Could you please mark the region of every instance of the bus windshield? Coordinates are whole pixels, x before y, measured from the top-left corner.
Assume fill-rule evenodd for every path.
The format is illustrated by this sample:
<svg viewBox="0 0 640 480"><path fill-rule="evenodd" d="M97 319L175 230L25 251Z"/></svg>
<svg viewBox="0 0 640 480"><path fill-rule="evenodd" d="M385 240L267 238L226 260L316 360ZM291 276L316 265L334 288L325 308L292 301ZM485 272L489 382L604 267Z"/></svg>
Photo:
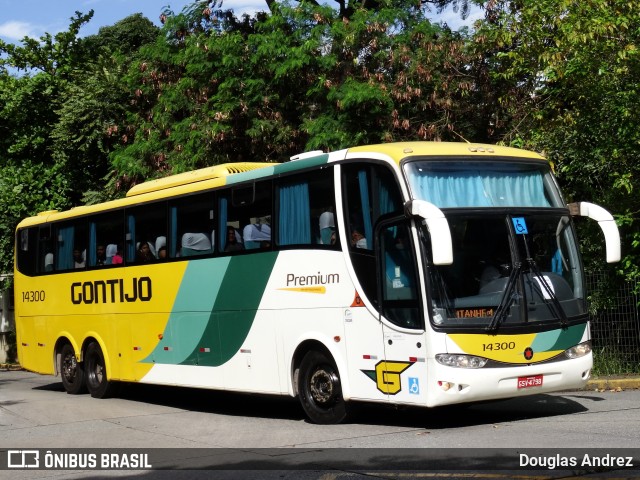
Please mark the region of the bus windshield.
<svg viewBox="0 0 640 480"><path fill-rule="evenodd" d="M586 310L580 260L572 223L547 163L539 162L437 162L417 161L404 165L413 197L435 204L445 213L450 227L453 247L453 264L442 266L428 265L433 324L444 328L480 328L488 331L531 324L565 323L574 320L583 321ZM424 241L429 243L429 236L425 231Z"/></svg>
<svg viewBox="0 0 640 480"><path fill-rule="evenodd" d="M454 263L449 266L429 266L433 319L434 324L444 326L478 327L496 329L500 326L516 326L527 323L564 322L582 318L586 313L580 261L569 216L558 213L531 213L515 215L500 213L485 213L481 215L459 214L447 215L451 229L454 248Z"/></svg>

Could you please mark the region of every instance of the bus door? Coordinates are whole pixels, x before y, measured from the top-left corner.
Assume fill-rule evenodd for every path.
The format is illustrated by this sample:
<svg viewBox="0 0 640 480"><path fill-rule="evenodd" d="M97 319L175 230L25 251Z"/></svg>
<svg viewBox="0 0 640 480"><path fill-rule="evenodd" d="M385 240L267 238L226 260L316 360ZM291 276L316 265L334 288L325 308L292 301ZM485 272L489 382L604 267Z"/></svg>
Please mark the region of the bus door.
<svg viewBox="0 0 640 480"><path fill-rule="evenodd" d="M424 390L426 386L426 341L423 316L420 299L415 249L409 222L405 219L397 218L382 222L376 229L377 246L376 250L379 276L378 302L381 319L385 357L385 362L378 365L377 380L379 389L384 390L390 402L409 403L418 403L426 398Z"/></svg>

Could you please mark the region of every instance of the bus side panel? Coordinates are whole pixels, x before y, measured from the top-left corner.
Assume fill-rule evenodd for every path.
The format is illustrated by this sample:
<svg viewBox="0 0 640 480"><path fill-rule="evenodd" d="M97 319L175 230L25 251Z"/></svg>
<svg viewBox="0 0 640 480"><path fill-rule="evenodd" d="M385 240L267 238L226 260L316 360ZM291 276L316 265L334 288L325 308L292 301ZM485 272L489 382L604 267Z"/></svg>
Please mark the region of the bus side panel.
<svg viewBox="0 0 640 480"><path fill-rule="evenodd" d="M17 344L17 350L19 363L25 369L39 373L45 373L40 370L38 354L38 343L36 339L34 321L34 317L27 317L16 315Z"/></svg>
<svg viewBox="0 0 640 480"><path fill-rule="evenodd" d="M348 395L349 390L344 321L344 312L354 300L355 290L347 270L342 252L322 250L287 250L280 253L260 305L260 309L273 311L277 341L273 349L274 354L280 352L279 363L282 393L293 393L292 375L293 371L293 358L300 344L306 341L314 341L323 344L334 356L334 360L341 373L344 393Z"/></svg>
<svg viewBox="0 0 640 480"><path fill-rule="evenodd" d="M257 312L251 330L242 344L239 351L224 365L226 387L231 390L260 392L278 394L282 393L280 386L280 370L276 339L276 319L280 314L269 310L262 310ZM229 329L231 329L236 316L234 312L225 312L221 317L221 324L224 338L229 336Z"/></svg>

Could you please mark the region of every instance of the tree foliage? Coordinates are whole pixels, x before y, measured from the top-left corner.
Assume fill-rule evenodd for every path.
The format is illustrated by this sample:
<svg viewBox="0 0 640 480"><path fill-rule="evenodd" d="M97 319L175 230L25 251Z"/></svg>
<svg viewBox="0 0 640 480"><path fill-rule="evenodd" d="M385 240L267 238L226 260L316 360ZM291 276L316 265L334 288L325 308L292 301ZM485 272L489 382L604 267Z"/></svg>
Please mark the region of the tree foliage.
<svg viewBox="0 0 640 480"><path fill-rule="evenodd" d="M112 162L121 176L119 184L125 186L141 179L228 161L278 159L306 149L333 149L355 144L405 139L441 139L476 136L478 110L475 103L469 103L474 85L473 59L465 52L463 36L427 20L424 8L414 1L378 1L376 9L366 9L363 2L351 4L354 10L348 19L332 8L308 2L271 4L271 14L237 19L231 11L216 8L217 3L197 2L183 14L165 16L164 37L144 48L127 77L133 108L119 129L121 144L112 152ZM456 119L465 130L456 132Z"/></svg>
<svg viewBox="0 0 640 480"><path fill-rule="evenodd" d="M623 0L590 0L578 2L566 0L542 0L535 3L517 1L490 2L486 20L475 35L481 51L492 51L492 74L495 82L506 85L499 100L503 111L510 119L504 141L544 152L555 164L561 181L569 199L592 201L603 205L615 214L623 234L623 261L619 267L630 278L639 278L640 236L638 225L640 209L640 127L640 2ZM583 244L588 261L602 265L601 238L587 235Z"/></svg>

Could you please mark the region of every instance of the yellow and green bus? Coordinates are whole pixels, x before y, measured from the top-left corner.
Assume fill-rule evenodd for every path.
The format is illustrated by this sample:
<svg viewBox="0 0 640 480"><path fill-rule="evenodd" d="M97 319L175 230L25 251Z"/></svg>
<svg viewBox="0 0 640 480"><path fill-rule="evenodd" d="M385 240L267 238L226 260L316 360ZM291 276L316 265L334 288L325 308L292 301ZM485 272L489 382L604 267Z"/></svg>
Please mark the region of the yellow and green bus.
<svg viewBox="0 0 640 480"><path fill-rule="evenodd" d="M312 422L333 423L344 421L353 402L375 402L426 407L503 398L582 387L590 376L592 357L582 267L572 216L589 216L597 221L605 234L608 262L620 260L620 240L612 216L592 203L565 204L548 162L535 153L505 147L459 143L412 142L362 146L327 153L307 152L282 163L236 163L215 166L135 185L123 199L63 211L47 211L23 220L17 227L15 251L15 312L19 361L26 370L60 376L68 394L87 392L98 398L109 396L122 381L295 396Z"/></svg>

